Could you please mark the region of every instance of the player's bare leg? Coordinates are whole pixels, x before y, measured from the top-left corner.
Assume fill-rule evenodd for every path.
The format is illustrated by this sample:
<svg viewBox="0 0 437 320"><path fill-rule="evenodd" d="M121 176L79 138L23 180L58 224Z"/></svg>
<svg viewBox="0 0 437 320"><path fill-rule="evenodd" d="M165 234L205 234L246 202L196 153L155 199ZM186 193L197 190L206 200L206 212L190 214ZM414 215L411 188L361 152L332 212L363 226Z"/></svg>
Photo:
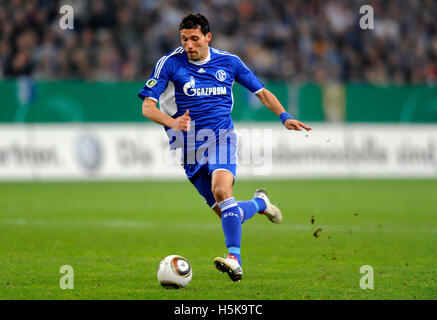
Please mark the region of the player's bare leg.
<svg viewBox="0 0 437 320"><path fill-rule="evenodd" d="M217 170L212 173L212 192L218 204L231 197L232 197L232 186L234 181L234 177L230 171L224 170Z"/></svg>

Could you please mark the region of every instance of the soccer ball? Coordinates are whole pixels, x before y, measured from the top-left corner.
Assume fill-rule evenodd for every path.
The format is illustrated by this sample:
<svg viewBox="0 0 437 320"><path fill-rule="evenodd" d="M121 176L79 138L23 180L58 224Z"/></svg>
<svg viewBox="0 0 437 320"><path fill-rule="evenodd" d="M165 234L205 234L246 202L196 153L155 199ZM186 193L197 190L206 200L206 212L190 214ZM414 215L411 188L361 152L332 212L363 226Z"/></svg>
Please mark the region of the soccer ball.
<svg viewBox="0 0 437 320"><path fill-rule="evenodd" d="M171 255L166 257L160 262L158 270L157 275L158 280L163 287L168 288L173 288L175 289L184 288L188 285L192 278L192 270L191 266L187 260L181 256L177 255Z"/></svg>

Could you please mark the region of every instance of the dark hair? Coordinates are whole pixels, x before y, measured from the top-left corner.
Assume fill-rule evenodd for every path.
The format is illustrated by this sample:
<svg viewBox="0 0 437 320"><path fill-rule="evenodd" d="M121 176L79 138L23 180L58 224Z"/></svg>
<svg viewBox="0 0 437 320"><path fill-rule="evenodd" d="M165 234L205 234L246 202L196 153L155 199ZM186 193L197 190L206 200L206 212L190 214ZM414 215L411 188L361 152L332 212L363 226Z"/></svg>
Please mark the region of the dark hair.
<svg viewBox="0 0 437 320"><path fill-rule="evenodd" d="M209 23L205 16L202 15L198 13L191 13L184 17L180 25L179 30L186 29L196 29L200 27L201 32L205 35L210 32L210 28Z"/></svg>

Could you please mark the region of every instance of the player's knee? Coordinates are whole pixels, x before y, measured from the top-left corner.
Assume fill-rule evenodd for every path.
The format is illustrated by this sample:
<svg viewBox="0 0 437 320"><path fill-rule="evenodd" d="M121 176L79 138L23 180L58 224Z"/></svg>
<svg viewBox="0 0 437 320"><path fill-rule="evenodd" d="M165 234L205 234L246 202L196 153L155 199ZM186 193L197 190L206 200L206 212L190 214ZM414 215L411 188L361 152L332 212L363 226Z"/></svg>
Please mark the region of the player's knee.
<svg viewBox="0 0 437 320"><path fill-rule="evenodd" d="M220 186L222 185L217 185L212 188L212 192L217 202L218 203L219 203L231 197L232 197L232 190L226 187Z"/></svg>

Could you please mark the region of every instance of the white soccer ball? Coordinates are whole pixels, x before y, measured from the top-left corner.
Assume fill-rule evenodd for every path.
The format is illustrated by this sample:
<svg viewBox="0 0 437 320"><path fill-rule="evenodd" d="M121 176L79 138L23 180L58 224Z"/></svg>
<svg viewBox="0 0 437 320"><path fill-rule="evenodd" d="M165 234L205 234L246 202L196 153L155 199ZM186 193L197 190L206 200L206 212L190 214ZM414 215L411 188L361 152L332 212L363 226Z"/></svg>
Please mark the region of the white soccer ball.
<svg viewBox="0 0 437 320"><path fill-rule="evenodd" d="M173 288L175 289L184 288L188 285L192 278L192 269L190 263L186 259L181 256L177 255L171 255L166 257L160 262L158 270L157 275L158 280L163 287L168 288Z"/></svg>

